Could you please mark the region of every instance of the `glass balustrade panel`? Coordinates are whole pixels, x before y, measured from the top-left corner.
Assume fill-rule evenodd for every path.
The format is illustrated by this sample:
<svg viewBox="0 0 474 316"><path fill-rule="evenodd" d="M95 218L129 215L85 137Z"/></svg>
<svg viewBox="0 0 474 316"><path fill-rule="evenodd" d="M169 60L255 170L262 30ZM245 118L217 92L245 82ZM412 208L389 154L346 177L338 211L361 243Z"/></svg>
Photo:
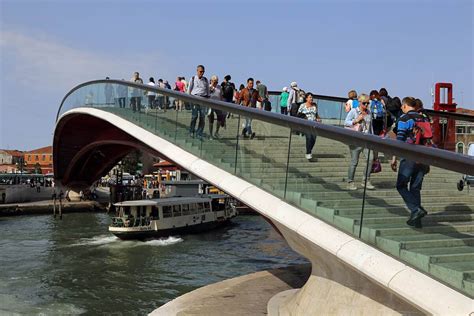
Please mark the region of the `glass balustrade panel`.
<svg viewBox="0 0 474 316"><path fill-rule="evenodd" d="M268 123L258 120L241 117L238 123L239 130L237 155L234 164L237 175L250 182L259 186L277 196L284 197L284 185L286 177L290 130L288 128Z"/></svg>
<svg viewBox="0 0 474 316"><path fill-rule="evenodd" d="M314 216L325 221L354 236L359 237L360 224L364 194L374 194L369 190L364 190L364 176L366 171L367 157L368 151L361 148L350 147L346 144L316 135L293 131L291 142L288 173L286 184L285 199ZM369 181L367 188L372 188ZM354 158L350 157L353 152ZM359 159L355 160L357 155Z"/></svg>

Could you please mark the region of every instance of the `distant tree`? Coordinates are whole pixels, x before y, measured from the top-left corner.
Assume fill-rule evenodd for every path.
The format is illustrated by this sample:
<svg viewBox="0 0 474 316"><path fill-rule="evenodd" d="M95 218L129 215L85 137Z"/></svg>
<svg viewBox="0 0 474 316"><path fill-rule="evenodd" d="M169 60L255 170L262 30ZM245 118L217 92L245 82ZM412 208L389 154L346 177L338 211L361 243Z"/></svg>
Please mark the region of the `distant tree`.
<svg viewBox="0 0 474 316"><path fill-rule="evenodd" d="M137 173L138 165L140 162L142 154L139 150L135 150L130 153L124 158L122 160L123 171L132 174L130 175L134 175Z"/></svg>
<svg viewBox="0 0 474 316"><path fill-rule="evenodd" d="M42 170L40 164L38 163L36 163L34 167L34 173L37 174L42 174Z"/></svg>

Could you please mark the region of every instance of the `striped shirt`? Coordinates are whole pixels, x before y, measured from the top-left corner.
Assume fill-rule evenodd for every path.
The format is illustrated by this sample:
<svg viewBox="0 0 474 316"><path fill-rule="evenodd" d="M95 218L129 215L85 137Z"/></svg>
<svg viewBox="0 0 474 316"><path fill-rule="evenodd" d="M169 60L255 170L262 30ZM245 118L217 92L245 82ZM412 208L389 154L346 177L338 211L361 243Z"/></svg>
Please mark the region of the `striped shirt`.
<svg viewBox="0 0 474 316"><path fill-rule="evenodd" d="M298 114L299 113L305 114L307 119L311 121L316 121L316 120L319 116L318 117L318 112L317 105L314 103L309 107L306 106L306 103L302 103L304 104L301 104L298 110Z"/></svg>

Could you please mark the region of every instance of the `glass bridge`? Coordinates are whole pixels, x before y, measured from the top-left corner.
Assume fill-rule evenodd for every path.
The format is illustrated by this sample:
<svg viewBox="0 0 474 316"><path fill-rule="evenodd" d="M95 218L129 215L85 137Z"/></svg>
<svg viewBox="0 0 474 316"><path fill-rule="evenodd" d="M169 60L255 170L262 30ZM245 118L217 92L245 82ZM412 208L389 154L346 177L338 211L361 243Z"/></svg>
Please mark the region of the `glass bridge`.
<svg viewBox="0 0 474 316"><path fill-rule="evenodd" d="M474 192L458 191L457 184L466 173L474 174L474 160L463 155L436 149L410 145L393 140L364 135L341 128L345 115L342 98L316 98L323 124L318 124L255 109L249 109L207 99L200 99L174 91L159 89L117 80L100 80L82 84L72 90L64 99L58 114L58 119L69 110L80 107L91 107L112 113L176 145L200 158L253 184L320 219L470 297L474 298ZM409 214L402 199L396 189L396 174L391 170L389 160L393 154L411 158L431 165L431 172L425 176L422 193L422 203L429 213L423 220L423 228L418 229L405 224ZM214 108L230 113L226 126L219 131L220 137L212 140L192 138L189 134L191 115L190 107L192 103ZM370 176L376 190L364 190L361 185L366 163L362 154L355 179L359 188L355 191L346 190L348 169L350 161L349 148L350 144L365 147L378 152L383 171ZM148 90L157 93L156 98L172 105L179 100L184 102L184 111L164 110L149 107L146 95ZM305 157L305 138L302 133L312 133L318 135L313 151L313 159L309 162ZM253 118L252 130L257 134L254 139L243 138L241 132L245 116ZM134 112L130 104L137 97L141 98L141 109ZM271 100L274 111L279 111L278 95L272 95ZM209 122L206 117L205 135L208 135Z"/></svg>

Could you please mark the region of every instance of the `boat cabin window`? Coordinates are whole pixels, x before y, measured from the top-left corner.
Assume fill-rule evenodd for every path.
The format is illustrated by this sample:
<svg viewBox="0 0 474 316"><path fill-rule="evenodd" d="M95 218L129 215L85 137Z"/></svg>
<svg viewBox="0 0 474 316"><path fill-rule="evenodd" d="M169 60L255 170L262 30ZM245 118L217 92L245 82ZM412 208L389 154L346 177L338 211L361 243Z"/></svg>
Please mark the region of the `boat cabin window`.
<svg viewBox="0 0 474 316"><path fill-rule="evenodd" d="M218 211L220 210L219 206L219 202L218 199L213 199L211 203L212 203L212 210L214 211Z"/></svg>
<svg viewBox="0 0 474 316"><path fill-rule="evenodd" d="M190 214L196 214L198 210L198 204L196 203L191 203L190 206Z"/></svg>
<svg viewBox="0 0 474 316"><path fill-rule="evenodd" d="M188 204L183 204L182 207L182 215L189 215L190 213L190 205Z"/></svg>
<svg viewBox="0 0 474 316"><path fill-rule="evenodd" d="M181 212L180 205L174 205L173 208L173 215L174 217L181 216Z"/></svg>
<svg viewBox="0 0 474 316"><path fill-rule="evenodd" d="M173 217L172 216L172 206L164 206L162 207L163 213L163 218Z"/></svg>
<svg viewBox="0 0 474 316"><path fill-rule="evenodd" d="M210 203L209 202L205 202L204 204L205 210L203 211L207 212L210 211Z"/></svg>
<svg viewBox="0 0 474 316"><path fill-rule="evenodd" d="M228 205L227 200L228 199L213 199L212 202L212 210L215 211L220 211L225 210L227 205Z"/></svg>
<svg viewBox="0 0 474 316"><path fill-rule="evenodd" d="M151 215L151 217L155 219L159 219L159 211L157 206L152 206Z"/></svg>
<svg viewBox="0 0 474 316"><path fill-rule="evenodd" d="M146 217L146 206L141 206L137 207L137 216L140 217Z"/></svg>
<svg viewBox="0 0 474 316"><path fill-rule="evenodd" d="M198 209L197 207L199 213L204 212L205 206L204 208L204 203L198 203Z"/></svg>
<svg viewBox="0 0 474 316"><path fill-rule="evenodd" d="M129 215L130 215L130 206L122 206L119 208L119 212L118 216L120 217L123 217Z"/></svg>

